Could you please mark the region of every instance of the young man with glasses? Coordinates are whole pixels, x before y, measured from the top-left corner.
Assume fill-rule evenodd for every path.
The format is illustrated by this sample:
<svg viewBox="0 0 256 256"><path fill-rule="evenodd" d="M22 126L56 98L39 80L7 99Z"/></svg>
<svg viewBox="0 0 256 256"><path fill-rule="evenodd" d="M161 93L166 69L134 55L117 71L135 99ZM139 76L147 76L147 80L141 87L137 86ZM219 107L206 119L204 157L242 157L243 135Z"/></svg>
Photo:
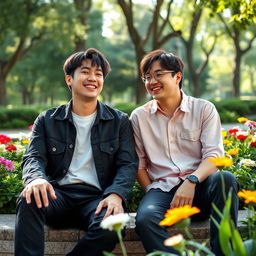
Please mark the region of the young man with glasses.
<svg viewBox="0 0 256 256"><path fill-rule="evenodd" d="M193 205L201 209L201 213L196 218L207 218L211 214L219 222L219 216L211 207L213 202L221 211L225 203L223 197L220 173L208 159L214 157L220 157L224 153L222 141L221 126L219 116L213 104L205 100L187 96L182 89L183 69L184 65L180 57L162 50L156 50L149 53L142 59L140 68L145 86L149 94L153 97L151 101L133 111L131 118L135 136L136 148L139 158L139 167L137 179L146 193L138 208L136 219L136 230L142 241L145 249L148 253L157 250L166 251L179 254L174 248L164 246L164 242L169 236L166 228L159 225L167 209L187 205ZM231 217L236 225L238 212L237 183L232 173L223 171L226 193L232 188L233 192L232 196ZM213 252L218 256L222 254L218 240L218 228L211 222L210 241Z"/></svg>
<svg viewBox="0 0 256 256"><path fill-rule="evenodd" d="M78 52L70 56L66 61L64 65L65 80L72 92L72 100L67 104L45 111L39 115L34 124L30 143L24 156L22 165L23 171L24 189L18 200L15 236L15 256L44 256L44 224L58 228L67 227L77 227L87 231L67 256L102 256L104 251L112 252L118 240L115 231L103 230L100 226L102 219L110 215L124 212L125 203L135 180L138 164L131 124L127 115L104 104L97 99L103 88L104 80L110 70L110 65L104 55L96 49L91 48L84 52Z"/></svg>

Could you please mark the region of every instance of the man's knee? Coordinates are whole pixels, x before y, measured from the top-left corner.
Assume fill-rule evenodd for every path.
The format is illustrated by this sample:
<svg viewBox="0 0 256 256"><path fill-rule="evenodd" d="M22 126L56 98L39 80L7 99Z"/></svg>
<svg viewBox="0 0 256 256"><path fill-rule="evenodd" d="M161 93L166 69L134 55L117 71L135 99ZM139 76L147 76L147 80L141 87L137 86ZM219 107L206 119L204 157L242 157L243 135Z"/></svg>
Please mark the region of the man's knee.
<svg viewBox="0 0 256 256"><path fill-rule="evenodd" d="M136 228L141 228L139 227L145 228L149 227L152 223L153 224L157 223L157 225L161 219L157 216L157 212L154 208L153 206L149 206L144 208L139 208L136 215Z"/></svg>
<svg viewBox="0 0 256 256"><path fill-rule="evenodd" d="M225 188L230 188L232 187L236 192L238 189L238 185L235 176L231 172L227 171L221 171L214 174L214 183L219 184L217 185L221 186L223 180L225 184Z"/></svg>

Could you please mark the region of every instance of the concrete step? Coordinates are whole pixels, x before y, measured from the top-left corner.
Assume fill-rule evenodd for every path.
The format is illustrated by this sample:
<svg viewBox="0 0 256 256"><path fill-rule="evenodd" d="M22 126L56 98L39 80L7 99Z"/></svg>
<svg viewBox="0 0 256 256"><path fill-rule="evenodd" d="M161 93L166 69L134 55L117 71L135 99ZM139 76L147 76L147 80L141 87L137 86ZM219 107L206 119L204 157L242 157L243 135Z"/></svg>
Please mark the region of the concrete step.
<svg viewBox="0 0 256 256"><path fill-rule="evenodd" d="M74 246L79 239L84 235L84 231L72 229L68 229L56 230L45 227L45 256L63 256L67 254ZM14 248L14 238L15 216L14 214L0 214L0 256L13 256ZM131 221L127 224L126 235L124 241L127 251L128 255L135 256L141 256L146 254L140 241L134 229L135 225L135 213L130 213L131 217ZM201 242L209 239L209 219L204 221L194 222L191 223L190 230L193 236L197 241ZM171 237L181 232L175 228L171 226L168 230ZM243 211L239 211L239 222L246 219L247 211L241 210ZM113 252L113 253L117 255L122 255L121 250L118 244ZM238 225L241 227L241 224Z"/></svg>

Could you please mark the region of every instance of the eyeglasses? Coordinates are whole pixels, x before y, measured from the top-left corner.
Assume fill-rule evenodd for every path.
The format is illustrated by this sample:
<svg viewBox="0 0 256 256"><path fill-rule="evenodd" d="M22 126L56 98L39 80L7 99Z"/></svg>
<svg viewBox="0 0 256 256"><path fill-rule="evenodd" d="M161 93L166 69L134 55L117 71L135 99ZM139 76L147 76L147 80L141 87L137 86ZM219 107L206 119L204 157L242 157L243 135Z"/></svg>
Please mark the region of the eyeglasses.
<svg viewBox="0 0 256 256"><path fill-rule="evenodd" d="M160 71L157 71L152 74L153 75L147 74L143 77L142 76L142 80L146 85L146 83L150 83L152 79L153 78L158 81L160 81L165 74L168 73L173 73L176 71L172 70L164 70Z"/></svg>

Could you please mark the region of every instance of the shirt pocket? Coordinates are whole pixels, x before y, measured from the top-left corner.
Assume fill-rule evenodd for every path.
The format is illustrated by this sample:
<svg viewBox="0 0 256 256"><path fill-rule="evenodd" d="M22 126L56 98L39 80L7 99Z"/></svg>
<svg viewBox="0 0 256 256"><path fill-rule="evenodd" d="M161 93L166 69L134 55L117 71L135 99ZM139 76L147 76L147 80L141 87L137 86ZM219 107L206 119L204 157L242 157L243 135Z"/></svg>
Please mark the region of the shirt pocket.
<svg viewBox="0 0 256 256"><path fill-rule="evenodd" d="M48 138L47 141L47 150L50 155L58 155L64 153L66 144L64 143L51 138Z"/></svg>
<svg viewBox="0 0 256 256"><path fill-rule="evenodd" d="M110 155L112 155L118 150L119 144L118 139L116 139L109 141L105 142L101 142L100 145L100 149L101 151Z"/></svg>
<svg viewBox="0 0 256 256"><path fill-rule="evenodd" d="M196 129L198 130L184 130L180 132L180 138L183 139L190 141L199 141L200 139L201 133L201 129Z"/></svg>

